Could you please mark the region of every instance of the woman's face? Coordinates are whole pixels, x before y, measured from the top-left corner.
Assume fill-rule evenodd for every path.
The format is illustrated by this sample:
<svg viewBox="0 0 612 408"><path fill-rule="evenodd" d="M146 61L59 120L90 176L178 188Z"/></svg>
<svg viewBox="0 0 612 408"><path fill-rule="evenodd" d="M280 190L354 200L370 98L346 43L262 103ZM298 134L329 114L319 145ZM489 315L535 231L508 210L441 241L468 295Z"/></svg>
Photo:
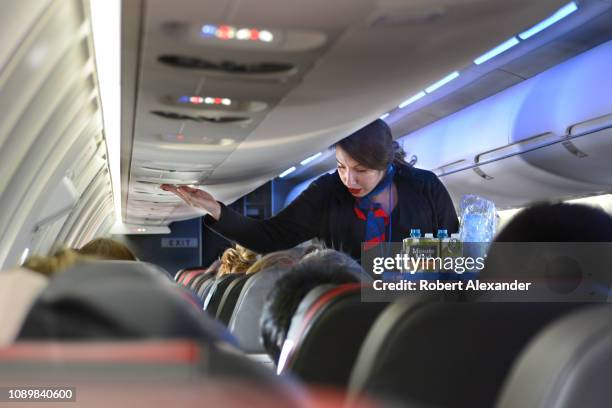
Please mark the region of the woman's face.
<svg viewBox="0 0 612 408"><path fill-rule="evenodd" d="M383 170L368 169L356 161L350 156L340 147L336 145L336 156L338 172L342 182L348 189L351 194L356 197L363 197L373 190L385 174Z"/></svg>

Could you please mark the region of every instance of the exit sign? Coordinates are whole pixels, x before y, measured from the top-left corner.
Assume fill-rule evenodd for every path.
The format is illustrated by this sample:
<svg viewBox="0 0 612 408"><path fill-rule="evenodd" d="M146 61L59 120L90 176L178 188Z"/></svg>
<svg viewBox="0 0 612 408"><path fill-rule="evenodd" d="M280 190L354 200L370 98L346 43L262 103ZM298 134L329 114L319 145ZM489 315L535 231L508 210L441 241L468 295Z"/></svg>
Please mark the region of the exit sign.
<svg viewBox="0 0 612 408"><path fill-rule="evenodd" d="M198 238L161 238L161 248L198 248Z"/></svg>

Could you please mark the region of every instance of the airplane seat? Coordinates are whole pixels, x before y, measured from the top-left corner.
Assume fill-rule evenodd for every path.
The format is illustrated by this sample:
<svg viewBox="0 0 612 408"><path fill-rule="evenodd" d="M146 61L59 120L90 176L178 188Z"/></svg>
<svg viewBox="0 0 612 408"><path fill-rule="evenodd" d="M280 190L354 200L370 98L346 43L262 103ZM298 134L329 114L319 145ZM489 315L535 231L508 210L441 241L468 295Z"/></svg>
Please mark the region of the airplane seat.
<svg viewBox="0 0 612 408"><path fill-rule="evenodd" d="M20 340L84 340L162 338L188 338L206 342L226 341L235 344L235 340L225 329L191 305L172 281L161 275L158 270L140 262L126 261L93 261L78 264L54 277L33 305L25 320L18 338Z"/></svg>
<svg viewBox="0 0 612 408"><path fill-rule="evenodd" d="M265 269L254 274L251 278L247 280L236 303L228 326L230 333L236 337L242 350L247 353L266 353L260 341L260 321L265 300L275 283L288 270L284 268L272 268L270 269Z"/></svg>
<svg viewBox="0 0 612 408"><path fill-rule="evenodd" d="M200 274L194 279L193 279L189 286L189 290L190 289L195 293L199 292L198 291L201 287L206 281L214 278L214 273L211 273L205 272Z"/></svg>
<svg viewBox="0 0 612 408"><path fill-rule="evenodd" d="M140 262L146 265L150 269L155 270L161 275L167 278L172 281L173 281L173 277L171 273L164 268L156 264L144 261L130 261L133 262ZM111 261L109 262L113 262L115 261Z"/></svg>
<svg viewBox="0 0 612 408"><path fill-rule="evenodd" d="M389 303L379 302L361 302L361 283L337 285L325 285L316 288L307 295L301 303L292 319L289 331L282 350L279 365L279 373L291 373L308 383L345 388L362 343L375 319Z"/></svg>
<svg viewBox="0 0 612 408"><path fill-rule="evenodd" d="M206 270L199 269L195 270L190 270L183 274L182 277L176 282L184 286L188 287L191 282L198 276L206 272L204 271Z"/></svg>
<svg viewBox="0 0 612 408"><path fill-rule="evenodd" d="M0 322L2 322L2 329L0 332L0 346L6 345L12 343L15 339L30 309L38 296L44 289L48 285L49 279L41 274L22 267L18 267L0 272Z"/></svg>
<svg viewBox="0 0 612 408"><path fill-rule="evenodd" d="M580 303L563 303L425 302L399 299L384 311L371 329L361 349L349 382L349 401L355 397L364 394L411 403L415 402L438 407L489 407L493 406L513 363L531 339L549 323L584 304Z"/></svg>
<svg viewBox="0 0 612 408"><path fill-rule="evenodd" d="M569 408L578 406L586 408L608 406L612 398L612 388L609 381L612 376L612 305L603 304L567 315L551 324L534 339L516 362L506 382L496 407L503 408L520 406L528 408L545 407Z"/></svg>
<svg viewBox="0 0 612 408"><path fill-rule="evenodd" d="M176 272L174 276L174 280L178 283L181 283L184 278L189 272L196 271L204 271L204 272L208 269L202 266L196 266L194 267L190 267L181 269Z"/></svg>
<svg viewBox="0 0 612 408"><path fill-rule="evenodd" d="M204 308L211 316L215 317L218 309L220 305L221 300L225 291L232 282L240 277L244 276L244 273L232 273L221 276L217 279L214 285L211 289L204 304Z"/></svg>
<svg viewBox="0 0 612 408"><path fill-rule="evenodd" d="M237 301L244 286L249 279L255 275L251 274L246 274L236 279L231 282L223 294L217 311L216 318L222 323L227 326L230 320Z"/></svg>
<svg viewBox="0 0 612 408"><path fill-rule="evenodd" d="M208 294L213 287L214 287L214 283L216 282L216 278L213 274L213 277L203 282L197 292L197 295L203 303L204 303L207 298Z"/></svg>
<svg viewBox="0 0 612 408"><path fill-rule="evenodd" d="M116 400L119 405L140 406L205 406L242 407L248 400L250 406L302 406L303 399L306 395L299 385L285 378L276 377L272 372L242 356L207 343L183 339L161 340L143 340L88 342L22 342L0 349L0 382L40 385L58 384L58 380L72 388L80 405L89 406L107 406Z"/></svg>

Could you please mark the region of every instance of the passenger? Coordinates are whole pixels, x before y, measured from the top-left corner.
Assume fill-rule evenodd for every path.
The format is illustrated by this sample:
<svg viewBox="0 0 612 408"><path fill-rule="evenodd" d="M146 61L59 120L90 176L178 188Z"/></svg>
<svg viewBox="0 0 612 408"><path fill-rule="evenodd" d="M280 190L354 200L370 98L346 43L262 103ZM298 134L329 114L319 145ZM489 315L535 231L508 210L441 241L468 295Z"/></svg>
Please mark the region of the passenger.
<svg viewBox="0 0 612 408"><path fill-rule="evenodd" d="M40 273L45 276L50 277L56 273L68 269L79 262L86 261L91 258L86 257L71 249L65 248L56 251L53 255L46 257L44 256L34 255L26 259L22 266L30 270Z"/></svg>
<svg viewBox="0 0 612 408"><path fill-rule="evenodd" d="M94 256L102 259L115 260L130 260L134 261L138 260L131 250L125 244L109 238L96 238L77 250L81 254Z"/></svg>
<svg viewBox="0 0 612 408"><path fill-rule="evenodd" d="M288 332L291 320L300 302L312 288L325 284L338 284L359 282L364 278L368 277L360 265L346 254L330 249L313 252L304 258L278 280L266 298L261 319L261 336L264 347L273 360L277 362L284 342Z"/></svg>
<svg viewBox="0 0 612 408"><path fill-rule="evenodd" d="M257 254L239 245L235 245L235 248L229 248L225 250L221 258L219 268L217 274L218 277L232 273L242 273L246 272L248 268L254 264L257 259Z"/></svg>
<svg viewBox="0 0 612 408"><path fill-rule="evenodd" d="M77 264L54 277L38 297L28 314L18 336L19 340L95 340L163 338L185 338L207 341L223 340L235 344L235 339L219 324L209 318L191 303L185 292L171 281L162 276L147 263L116 261L110 269L108 261L94 261Z"/></svg>
<svg viewBox="0 0 612 408"><path fill-rule="evenodd" d="M517 279L531 284L529 291L506 294L505 299L513 295L521 300L531 299L548 300L568 300L571 294L573 300L594 301L607 298L612 279L609 272L612 265L612 255L609 246L600 243L612 242L612 217L601 209L584 205L560 203L542 203L523 210L517 214L497 236L489 250L484 269L480 275L480 280L498 281L505 282ZM594 243L587 246L583 243Z"/></svg>
<svg viewBox="0 0 612 408"><path fill-rule="evenodd" d="M612 242L612 217L601 209L585 205L560 203L555 204L541 203L520 211L495 238L495 242Z"/></svg>
<svg viewBox="0 0 612 408"><path fill-rule="evenodd" d="M302 194L276 216L266 220L257 220L243 216L220 203L209 193L195 188L163 184L160 188L174 193L190 205L207 211L204 221L206 225L227 238L260 253L266 253L289 248L316 237L324 241L328 247L343 250L355 258L360 258L361 242L369 242L372 247L382 241L400 241L409 234L410 229L417 228L424 232L435 232L439 229L445 229L452 233L458 231L458 220L450 197L444 186L432 172L411 167L404 160L405 153L393 139L389 128L383 120L376 120L334 145L338 170L333 174L325 174L312 183Z"/></svg>
<svg viewBox="0 0 612 408"><path fill-rule="evenodd" d="M302 253L296 249L281 251L270 253L264 256L247 269L246 274L253 274L265 269L274 268L290 268L300 261Z"/></svg>

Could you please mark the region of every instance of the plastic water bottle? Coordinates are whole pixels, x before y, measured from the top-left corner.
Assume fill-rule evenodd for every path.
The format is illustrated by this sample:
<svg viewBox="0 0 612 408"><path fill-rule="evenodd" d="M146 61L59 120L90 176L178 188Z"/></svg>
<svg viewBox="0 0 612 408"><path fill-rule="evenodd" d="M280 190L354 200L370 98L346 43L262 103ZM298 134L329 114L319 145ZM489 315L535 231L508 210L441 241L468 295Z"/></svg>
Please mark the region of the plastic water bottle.
<svg viewBox="0 0 612 408"><path fill-rule="evenodd" d="M438 229L437 234L437 238L440 239L448 238L448 231L445 229Z"/></svg>

